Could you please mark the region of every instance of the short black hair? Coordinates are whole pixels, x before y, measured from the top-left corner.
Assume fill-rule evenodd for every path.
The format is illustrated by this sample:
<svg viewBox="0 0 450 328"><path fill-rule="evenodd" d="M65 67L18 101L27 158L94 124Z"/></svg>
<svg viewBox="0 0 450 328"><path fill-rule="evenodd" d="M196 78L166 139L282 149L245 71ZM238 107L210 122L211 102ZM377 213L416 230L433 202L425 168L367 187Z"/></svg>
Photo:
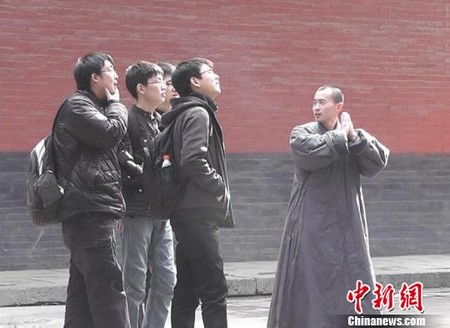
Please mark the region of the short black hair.
<svg viewBox="0 0 450 328"><path fill-rule="evenodd" d="M163 73L163 77L170 76L172 76L174 69L175 71L175 66L170 63L162 61L158 62L157 61L157 65L162 69Z"/></svg>
<svg viewBox="0 0 450 328"><path fill-rule="evenodd" d="M192 91L190 78L194 77L201 78L200 70L201 66L205 64L212 68L214 66L213 62L207 59L198 57L188 60L184 61L178 64L175 70L172 75L172 83L174 87L180 96L188 96Z"/></svg>
<svg viewBox="0 0 450 328"><path fill-rule="evenodd" d="M130 66L126 70L126 85L127 89L132 96L137 100L137 91L136 89L138 84L147 85L148 79L158 74L163 76L163 72L161 68L156 64L146 61L140 61Z"/></svg>
<svg viewBox="0 0 450 328"><path fill-rule="evenodd" d="M333 101L335 104L339 103L344 102L344 95L340 87L339 87L335 85L324 85L320 87L319 87L317 91L321 91L327 89L331 89L332 91L331 98L332 96Z"/></svg>
<svg viewBox="0 0 450 328"><path fill-rule="evenodd" d="M92 74L101 74L101 71L104 66L106 61L109 61L114 67L114 62L111 56L108 54L100 52L96 52L94 53L90 53L82 57L78 58L74 68L74 76L78 90L83 90L90 91L90 82Z"/></svg>

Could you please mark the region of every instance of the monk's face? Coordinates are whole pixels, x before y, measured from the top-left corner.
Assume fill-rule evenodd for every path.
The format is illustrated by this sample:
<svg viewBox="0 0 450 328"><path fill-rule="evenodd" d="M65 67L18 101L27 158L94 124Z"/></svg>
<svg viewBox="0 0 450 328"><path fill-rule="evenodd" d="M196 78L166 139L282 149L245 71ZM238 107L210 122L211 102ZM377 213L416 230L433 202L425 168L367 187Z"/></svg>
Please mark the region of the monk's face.
<svg viewBox="0 0 450 328"><path fill-rule="evenodd" d="M321 123L324 126L329 130L333 129L335 127L338 120L338 115L342 109L343 103L335 103L332 97L333 90L330 88L326 88L322 90L318 90L314 96L313 102L312 109L313 114L317 122Z"/></svg>

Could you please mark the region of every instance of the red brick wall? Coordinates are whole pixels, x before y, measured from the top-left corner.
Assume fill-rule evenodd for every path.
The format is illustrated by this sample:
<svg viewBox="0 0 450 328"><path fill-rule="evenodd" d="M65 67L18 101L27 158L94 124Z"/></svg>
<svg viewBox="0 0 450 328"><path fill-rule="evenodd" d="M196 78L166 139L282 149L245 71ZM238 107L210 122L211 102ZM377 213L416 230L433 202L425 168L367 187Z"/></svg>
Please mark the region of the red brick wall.
<svg viewBox="0 0 450 328"><path fill-rule="evenodd" d="M121 92L126 103L132 103L123 84L123 71L132 62L142 59L153 61L164 59L174 62L198 55L212 59L221 78L223 93L219 100L221 107L220 114L226 135L228 152L286 152L289 132L294 125L311 120L311 97L319 85L332 82L343 87L346 97L346 107L352 113L356 127L362 126L377 136L396 153L450 153L449 141L450 99L448 1L398 0L364 1L287 0L207 1L132 1L2 0L0 5L0 151L27 151L43 136L49 132L53 115L63 98L74 89L72 70L77 57L91 51L105 51L112 54L122 75Z"/></svg>

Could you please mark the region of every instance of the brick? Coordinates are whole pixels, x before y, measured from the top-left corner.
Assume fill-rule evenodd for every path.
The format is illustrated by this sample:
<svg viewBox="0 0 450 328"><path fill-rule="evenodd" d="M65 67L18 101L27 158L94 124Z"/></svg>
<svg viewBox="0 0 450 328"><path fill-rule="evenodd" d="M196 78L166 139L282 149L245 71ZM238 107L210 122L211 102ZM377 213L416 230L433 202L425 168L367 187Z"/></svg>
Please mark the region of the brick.
<svg viewBox="0 0 450 328"><path fill-rule="evenodd" d="M124 69L135 60L145 59L153 61L164 59L176 62L202 53L216 62L216 68L222 79L223 95L218 99L221 108L219 112L227 139L227 150L233 153L249 153L288 152L288 135L293 126L311 120L310 106L313 93L322 83L336 83L342 86L346 95L346 107L353 115L356 126L364 127L378 136L396 153L449 154L448 139L445 130L450 114L445 107L447 102L448 59L446 48L441 41L447 38L447 4L418 0L356 4L349 0L330 4L328 0L264 2L253 0L244 2L202 1L196 7L185 1L157 1L128 4L118 1L100 0L92 4L87 1L26 1L3 1L0 5L0 59L3 73L0 77L2 121L0 125L0 151L27 151L49 131L54 113L64 97L74 89L72 71L76 58L89 51L100 50L110 52L116 59L123 99L129 106L132 102L124 88ZM146 29L141 29L140 21L146 21Z"/></svg>

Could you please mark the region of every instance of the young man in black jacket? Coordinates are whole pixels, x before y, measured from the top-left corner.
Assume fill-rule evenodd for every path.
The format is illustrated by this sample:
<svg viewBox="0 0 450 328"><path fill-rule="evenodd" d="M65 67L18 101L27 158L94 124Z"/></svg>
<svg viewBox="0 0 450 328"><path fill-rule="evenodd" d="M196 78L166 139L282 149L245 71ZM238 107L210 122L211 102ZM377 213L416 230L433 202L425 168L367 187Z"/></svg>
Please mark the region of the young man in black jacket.
<svg viewBox="0 0 450 328"><path fill-rule="evenodd" d="M126 299L122 282L122 273L117 260L113 230L113 221L124 216L125 206L120 187L121 174L115 148L125 134L127 126L127 111L124 105L119 102L118 79L113 60L109 55L102 53L91 53L79 59L75 66L74 75L78 90L65 102L55 123L54 138L54 146L57 171L65 186L65 194L61 209L62 227L64 241L70 252L70 276L68 286L64 327L91 327L118 328L129 327Z"/></svg>
<svg viewBox="0 0 450 328"><path fill-rule="evenodd" d="M147 161L152 145L152 141L159 132L160 116L156 111L156 107L165 100L166 84L163 78L163 72L158 65L145 61L140 61L130 66L126 72L126 85L129 92L137 102L129 110L128 133L119 146L123 150L118 154L122 159L124 150L134 157L135 164L127 160L122 167L123 171L123 192L126 202L127 209L122 228L122 249L124 286L126 293L130 318L131 328L141 328L164 327L167 318L175 284L175 274L172 230L168 220L160 220L151 209L151 195L153 186L148 178L152 171ZM146 299L146 277L148 269L151 274L150 287ZM136 164L143 166L143 175L136 171Z"/></svg>
<svg viewBox="0 0 450 328"><path fill-rule="evenodd" d="M201 301L204 328L227 328L227 284L223 270L223 261L219 252L218 226L234 227L230 196L230 192L226 167L222 130L216 115L217 105L214 101L221 92L219 77L213 70L213 63L207 59L196 58L180 63L172 75L172 82L180 97L172 100L173 109L162 117L162 124L166 126L175 120L173 140L174 160L179 169L180 179L183 185L183 192L181 198L172 215L171 222L178 244L176 248L177 281L174 292L171 319L173 328L194 328L195 311Z"/></svg>

